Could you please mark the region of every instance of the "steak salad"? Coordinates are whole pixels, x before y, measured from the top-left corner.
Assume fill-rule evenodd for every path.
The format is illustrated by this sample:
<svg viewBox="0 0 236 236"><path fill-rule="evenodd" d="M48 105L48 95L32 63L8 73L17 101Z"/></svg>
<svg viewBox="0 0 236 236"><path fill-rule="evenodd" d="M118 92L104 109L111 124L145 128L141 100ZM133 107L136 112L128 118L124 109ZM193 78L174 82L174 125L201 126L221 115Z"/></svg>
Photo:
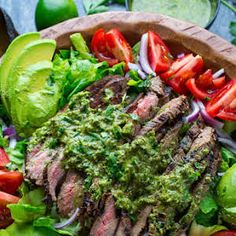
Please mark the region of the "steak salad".
<svg viewBox="0 0 236 236"><path fill-rule="evenodd" d="M142 35L140 42L131 47L119 30L113 29L107 32L99 28L91 39L91 52L80 32L70 36L73 47L68 50L60 50L55 54L56 43L52 40L40 39L39 33L30 33L17 37L9 47L3 58L0 70L1 98L1 116L2 130L0 138L0 236L25 235L72 235L110 236L169 235L235 235L236 219L235 177L236 171L235 120L236 80L229 80L222 69L215 72L206 68L201 55L186 54L172 55L171 51L159 35L151 31Z"/></svg>

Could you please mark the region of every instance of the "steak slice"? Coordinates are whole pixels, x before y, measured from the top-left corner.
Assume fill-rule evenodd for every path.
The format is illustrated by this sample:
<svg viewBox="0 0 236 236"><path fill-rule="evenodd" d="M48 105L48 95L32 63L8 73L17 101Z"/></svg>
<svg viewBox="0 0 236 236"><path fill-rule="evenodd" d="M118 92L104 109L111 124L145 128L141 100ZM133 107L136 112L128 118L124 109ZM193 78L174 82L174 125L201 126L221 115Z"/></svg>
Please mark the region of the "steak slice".
<svg viewBox="0 0 236 236"><path fill-rule="evenodd" d="M109 195L106 200L105 203L104 213L100 216L97 218L92 227L90 232L90 236L109 236L114 235L115 232L119 221L116 217L115 201L111 195Z"/></svg>
<svg viewBox="0 0 236 236"><path fill-rule="evenodd" d="M27 178L39 186L43 186L44 182L43 176L44 174L45 169L54 157L55 153L54 151L47 149L45 149L45 150L37 152L34 156L30 155L31 156L27 156L25 170L26 174L26 178Z"/></svg>
<svg viewBox="0 0 236 236"><path fill-rule="evenodd" d="M183 95L179 97L174 99L173 99L162 107L155 117L150 121L139 131L138 135L143 135L147 133L152 130L158 131L157 130L159 129L165 124L169 121L176 119L179 115L183 114L189 109L189 105L186 96Z"/></svg>
<svg viewBox="0 0 236 236"><path fill-rule="evenodd" d="M70 170L67 174L64 183L62 184L60 192L57 199L57 203L59 214L62 216L67 217L73 214L76 208L81 207L83 204L84 196L83 185L83 181L79 174L76 172L72 170Z"/></svg>
<svg viewBox="0 0 236 236"><path fill-rule="evenodd" d="M126 236L130 235L132 226L131 221L128 217L129 216L121 216L121 218L116 231L114 235L117 236Z"/></svg>
<svg viewBox="0 0 236 236"><path fill-rule="evenodd" d="M144 208L139 215L138 218L137 222L136 222L131 231L131 236L140 236L142 232L143 234L144 232L147 227L147 221L150 214L152 210L152 206L148 206Z"/></svg>
<svg viewBox="0 0 236 236"><path fill-rule="evenodd" d="M152 78L151 83L151 87L150 85L149 91L153 92L157 95L162 97L163 96L165 95L165 85L162 80L161 80L159 76L157 77Z"/></svg>
<svg viewBox="0 0 236 236"><path fill-rule="evenodd" d="M101 80L94 84L90 86L86 89L87 91L91 92L91 102L90 104L91 108L103 107L106 106L107 102L105 98L106 94L105 94L107 89L111 90L112 94L110 100L111 104L117 104L121 103L122 99L128 88L127 85L127 78L121 76L115 75L117 76L111 76L105 77ZM98 88L95 88L97 84Z"/></svg>
<svg viewBox="0 0 236 236"><path fill-rule="evenodd" d="M66 172L63 167L61 162L64 156L63 155L63 150L61 149L59 149L56 156L47 167L44 174L44 184L46 191L47 196L47 200L49 203L53 201L54 202L58 201L57 200L57 196L58 188L60 188L61 185L64 178L66 174Z"/></svg>

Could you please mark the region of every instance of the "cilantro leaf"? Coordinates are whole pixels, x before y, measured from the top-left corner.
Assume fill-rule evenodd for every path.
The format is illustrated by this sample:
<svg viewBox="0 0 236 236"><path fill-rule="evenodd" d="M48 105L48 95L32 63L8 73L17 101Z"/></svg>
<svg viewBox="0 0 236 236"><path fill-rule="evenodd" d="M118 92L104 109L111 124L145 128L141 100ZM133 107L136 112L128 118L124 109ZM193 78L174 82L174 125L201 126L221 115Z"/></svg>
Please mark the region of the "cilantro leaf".
<svg viewBox="0 0 236 236"><path fill-rule="evenodd" d="M231 35L235 37L232 41L233 44L236 45L236 22L231 21L233 22L230 23L230 27L229 25Z"/></svg>
<svg viewBox="0 0 236 236"><path fill-rule="evenodd" d="M87 15L99 13L108 11L109 8L108 7L109 0L83 0L84 7L87 14Z"/></svg>

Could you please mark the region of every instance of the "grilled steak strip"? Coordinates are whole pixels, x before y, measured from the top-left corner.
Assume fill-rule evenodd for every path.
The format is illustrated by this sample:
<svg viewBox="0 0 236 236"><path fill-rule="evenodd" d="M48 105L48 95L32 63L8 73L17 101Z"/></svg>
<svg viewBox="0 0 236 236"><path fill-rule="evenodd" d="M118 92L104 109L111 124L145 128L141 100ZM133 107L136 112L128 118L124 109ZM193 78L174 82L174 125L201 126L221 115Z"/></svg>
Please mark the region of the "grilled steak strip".
<svg viewBox="0 0 236 236"><path fill-rule="evenodd" d="M26 172L26 178L27 178L37 185L39 186L43 186L44 183L43 174L47 166L51 161L54 157L55 153L53 150L45 149L44 151L40 151L36 153L36 155L28 157L27 158L25 170Z"/></svg>
<svg viewBox="0 0 236 236"><path fill-rule="evenodd" d="M83 181L82 179L77 172L71 170L67 173L66 177L65 182L62 184L60 192L57 199L57 203L59 214L65 217L71 216L77 207L82 207L84 198L83 185Z"/></svg>
<svg viewBox="0 0 236 236"><path fill-rule="evenodd" d="M63 155L63 151L62 149L58 149L56 157L52 160L50 164L49 163L46 169L45 168L44 179L44 184L47 196L46 198L48 203L55 202L57 201L57 194L58 190L61 186L62 182L63 181L66 174L66 172L63 167L61 162L64 156Z"/></svg>
<svg viewBox="0 0 236 236"><path fill-rule="evenodd" d="M125 77L119 76L110 76L104 78L96 83L90 86L86 89L87 91L91 92L91 102L90 104L91 108L103 107L107 105L107 101L105 101L105 93L107 89L111 90L113 94L112 95L109 101L113 104L117 104L121 103L122 99L128 88L127 85L127 80Z"/></svg>
<svg viewBox="0 0 236 236"><path fill-rule="evenodd" d="M140 236L144 231L147 227L147 221L148 217L150 214L152 210L152 206L148 206L144 208L139 215L138 218L137 222L136 222L131 231L131 236Z"/></svg>
<svg viewBox="0 0 236 236"><path fill-rule="evenodd" d="M188 206L192 204L193 199L194 199L191 193L188 189L195 183L199 180L198 174L201 176L202 173L206 171L207 163L205 160L209 155L209 150L214 149L216 139L215 138L214 130L209 127L205 127L202 131L194 141L189 151L185 156L175 167L167 176L171 178L173 172L176 177L177 173L181 174L183 170L182 169L187 167L185 174L187 178L186 180L184 179L179 182L176 178L176 184L177 186L182 183L181 189L186 189L188 192L184 199L180 200L182 202L179 202L180 208L172 207L172 202L164 202L160 198L160 203L155 206L154 207L155 218L158 223L158 226L155 230L155 227L151 226L150 235L164 235L169 232L171 232L176 226L175 219L178 213L179 215L183 210L188 208ZM166 174L165 174L160 177L164 179L160 182L163 183ZM191 167L189 170L187 166ZM174 197L173 199L175 202L176 200ZM162 190L160 188L160 193ZM165 187L163 190L165 191Z"/></svg>
<svg viewBox="0 0 236 236"><path fill-rule="evenodd" d="M184 96L180 96L180 97L173 99L161 108L160 110L154 118L150 121L139 131L138 135L142 135L152 130L157 131L165 124L169 121L174 119L178 117L180 115L185 113L189 108L188 102L186 97Z"/></svg>
<svg viewBox="0 0 236 236"><path fill-rule="evenodd" d="M114 236L126 236L130 235L132 226L131 221L128 217L129 216L126 216L122 215L117 228L115 233Z"/></svg>
<svg viewBox="0 0 236 236"><path fill-rule="evenodd" d="M116 230L119 221L116 217L115 201L111 195L109 195L106 200L105 203L104 213L99 217L97 218L92 227L90 232L90 236L110 236L114 234Z"/></svg>

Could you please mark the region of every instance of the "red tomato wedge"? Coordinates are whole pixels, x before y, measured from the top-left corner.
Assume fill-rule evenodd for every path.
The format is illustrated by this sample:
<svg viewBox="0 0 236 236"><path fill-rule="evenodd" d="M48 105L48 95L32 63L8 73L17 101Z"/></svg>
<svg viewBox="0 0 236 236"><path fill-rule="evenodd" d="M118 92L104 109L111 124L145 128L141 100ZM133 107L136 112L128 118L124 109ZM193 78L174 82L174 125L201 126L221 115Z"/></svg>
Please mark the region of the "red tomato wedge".
<svg viewBox="0 0 236 236"><path fill-rule="evenodd" d="M225 76L221 76L223 77L220 77L216 79L215 79L211 82L213 82L213 88L215 89L219 89L223 87L226 83L226 81Z"/></svg>
<svg viewBox="0 0 236 236"><path fill-rule="evenodd" d="M21 184L22 184L23 180L23 174L19 172L15 171L0 171L0 191L3 191L10 194L15 194Z"/></svg>
<svg viewBox="0 0 236 236"><path fill-rule="evenodd" d="M115 29L112 29L106 33L105 36L106 47L107 49L119 62L124 61L127 63L129 62L133 62L133 58L131 46L129 44L119 30Z"/></svg>
<svg viewBox="0 0 236 236"><path fill-rule="evenodd" d="M196 83L198 87L208 89L206 88L211 88L213 84L213 76L212 71L213 70L209 69L207 71L198 77L198 79L196 79Z"/></svg>
<svg viewBox="0 0 236 236"><path fill-rule="evenodd" d="M148 57L149 63L153 71L154 71L158 74L167 71L172 63L173 62L172 57L168 48L159 36L159 35L151 31L148 31Z"/></svg>
<svg viewBox="0 0 236 236"><path fill-rule="evenodd" d="M186 93L185 82L189 79L193 78L194 77L201 72L204 66L203 59L198 55L194 57L191 56L191 53L189 57L188 55L188 60L186 60L186 57L182 58L181 61L183 60L187 63L180 63L183 65L182 67L178 69L179 70L166 80L166 83L174 89L175 91L176 92L180 94L184 94Z"/></svg>
<svg viewBox="0 0 236 236"><path fill-rule="evenodd" d="M104 29L98 29L93 36L91 44L91 49L95 56L99 61L107 61L109 65L109 66L113 66L113 65L118 63L119 62L118 59L114 58L114 56L107 50L106 45L105 37L105 33Z"/></svg>
<svg viewBox="0 0 236 236"><path fill-rule="evenodd" d="M212 236L236 236L236 231L235 230L229 231L224 230L226 231L220 231L213 234Z"/></svg>
<svg viewBox="0 0 236 236"><path fill-rule="evenodd" d="M209 100L210 98L210 94L209 94L201 89L197 87L196 83L194 78L190 78L192 79L187 80L185 85L192 94L196 98L202 100Z"/></svg>
<svg viewBox="0 0 236 236"><path fill-rule="evenodd" d="M175 74L182 68L191 61L194 57L192 54L189 54L180 59L175 60L170 67L170 69L166 72L161 74L160 77L165 81L166 81L170 78Z"/></svg>
<svg viewBox="0 0 236 236"><path fill-rule="evenodd" d="M5 169L5 167L10 161L10 160L7 154L2 147L1 149L0 147L0 170L3 169Z"/></svg>
<svg viewBox="0 0 236 236"><path fill-rule="evenodd" d="M13 223L13 221L11 217L10 211L7 207L8 204L16 204L21 199L17 197L0 191L0 228L4 228Z"/></svg>
<svg viewBox="0 0 236 236"><path fill-rule="evenodd" d="M211 101L208 102L206 106L206 110L209 115L213 117L217 116L220 112L225 110L228 111L233 111L236 116L236 114L234 104L233 102L236 97L236 79L230 81L214 95L212 97Z"/></svg>

